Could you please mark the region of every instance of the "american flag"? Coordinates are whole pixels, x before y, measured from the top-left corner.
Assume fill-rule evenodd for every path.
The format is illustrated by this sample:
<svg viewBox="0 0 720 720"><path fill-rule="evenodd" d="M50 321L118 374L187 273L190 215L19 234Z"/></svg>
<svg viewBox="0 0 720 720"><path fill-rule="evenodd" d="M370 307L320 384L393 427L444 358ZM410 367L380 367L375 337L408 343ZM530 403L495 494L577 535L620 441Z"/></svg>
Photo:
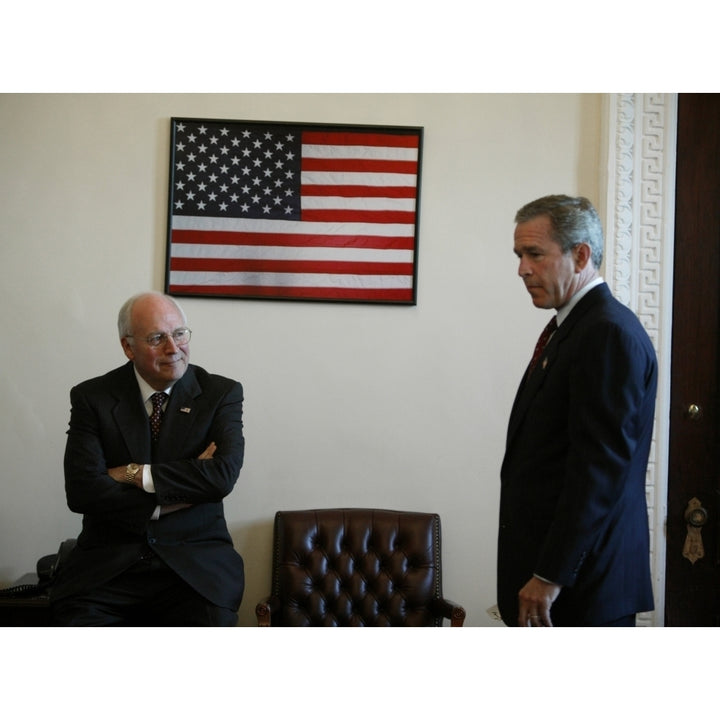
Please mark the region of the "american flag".
<svg viewBox="0 0 720 720"><path fill-rule="evenodd" d="M415 304L416 286L419 180L422 128L273 123L172 118L169 200L169 230L166 290L174 295L207 295L228 297L398 303Z"/></svg>

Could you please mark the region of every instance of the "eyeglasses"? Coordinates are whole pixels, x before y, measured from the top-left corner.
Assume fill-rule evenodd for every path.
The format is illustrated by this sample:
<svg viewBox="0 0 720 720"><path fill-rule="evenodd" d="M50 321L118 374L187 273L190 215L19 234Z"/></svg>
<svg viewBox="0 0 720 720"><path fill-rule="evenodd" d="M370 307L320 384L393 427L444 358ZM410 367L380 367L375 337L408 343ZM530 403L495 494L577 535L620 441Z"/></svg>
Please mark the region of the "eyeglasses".
<svg viewBox="0 0 720 720"><path fill-rule="evenodd" d="M167 342L168 338L172 338L173 342L177 345L182 345L186 344L190 341L192 332L189 328L184 327L174 330L171 334L163 333L154 333L144 338L145 342L152 347L157 347ZM135 337L132 335L125 336L129 338Z"/></svg>

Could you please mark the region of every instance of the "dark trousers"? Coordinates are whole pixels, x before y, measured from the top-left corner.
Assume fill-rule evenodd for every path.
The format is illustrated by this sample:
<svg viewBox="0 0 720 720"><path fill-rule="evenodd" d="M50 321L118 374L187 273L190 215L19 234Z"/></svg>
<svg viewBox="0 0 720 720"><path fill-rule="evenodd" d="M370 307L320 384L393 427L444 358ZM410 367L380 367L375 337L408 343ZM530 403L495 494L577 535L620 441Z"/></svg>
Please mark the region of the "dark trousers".
<svg viewBox="0 0 720 720"><path fill-rule="evenodd" d="M51 607L53 625L59 626L136 626L157 627L218 626L231 627L237 624L237 614L229 609L216 606L208 601L187 584L159 558L148 550L138 562L120 575L101 586L79 595L61 599L53 603Z"/></svg>

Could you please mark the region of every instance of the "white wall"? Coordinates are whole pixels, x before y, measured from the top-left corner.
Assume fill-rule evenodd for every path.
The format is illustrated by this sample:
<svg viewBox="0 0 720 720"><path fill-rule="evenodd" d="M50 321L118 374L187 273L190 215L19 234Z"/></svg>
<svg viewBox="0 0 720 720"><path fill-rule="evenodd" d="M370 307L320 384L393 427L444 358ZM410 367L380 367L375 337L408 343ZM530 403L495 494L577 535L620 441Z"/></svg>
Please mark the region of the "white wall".
<svg viewBox="0 0 720 720"><path fill-rule="evenodd" d="M245 388L246 461L236 489L226 501L226 514L235 545L246 560L246 595L240 611L240 625L254 625L254 604L270 590L272 516L279 509L362 505L439 512L443 520L444 594L466 606L469 626L493 625L484 611L495 603L496 512L506 423L516 386L546 316L533 308L517 276L512 247L513 214L522 203L551 192L583 194L599 203L601 97L594 95L180 95L0 95L0 457L4 458L0 515L0 587L34 567L36 559L79 531L80 519L65 506L62 466L71 385L125 362L115 330L116 311L130 293L163 288L170 116L424 126L417 307L200 299L181 299L193 330L191 361L240 380Z"/></svg>

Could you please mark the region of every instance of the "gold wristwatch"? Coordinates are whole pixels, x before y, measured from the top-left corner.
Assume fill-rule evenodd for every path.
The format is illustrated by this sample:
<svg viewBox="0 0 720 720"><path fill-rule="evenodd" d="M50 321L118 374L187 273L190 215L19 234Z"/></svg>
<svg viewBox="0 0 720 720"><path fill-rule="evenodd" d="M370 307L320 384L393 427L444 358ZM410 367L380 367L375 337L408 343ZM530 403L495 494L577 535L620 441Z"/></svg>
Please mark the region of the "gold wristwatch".
<svg viewBox="0 0 720 720"><path fill-rule="evenodd" d="M139 464L131 463L126 466L126 474L125 481L129 484L134 484L134 479L136 474L140 468Z"/></svg>

